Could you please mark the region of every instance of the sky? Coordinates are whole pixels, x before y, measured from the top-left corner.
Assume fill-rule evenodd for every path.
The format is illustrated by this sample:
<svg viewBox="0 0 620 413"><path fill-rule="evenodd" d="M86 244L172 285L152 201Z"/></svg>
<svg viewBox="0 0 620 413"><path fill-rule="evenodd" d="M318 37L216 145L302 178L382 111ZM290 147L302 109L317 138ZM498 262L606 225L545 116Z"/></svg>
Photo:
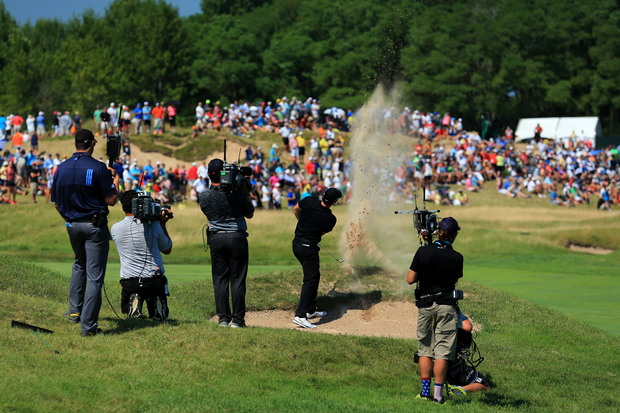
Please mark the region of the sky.
<svg viewBox="0 0 620 413"><path fill-rule="evenodd" d="M79 15L87 8L91 8L97 13L103 15L105 8L112 1L108 0L3 0L6 8L19 24L25 24L29 18L32 24L39 18L58 18L65 21L74 15ZM181 16L188 16L200 12L200 0L165 0L178 7Z"/></svg>

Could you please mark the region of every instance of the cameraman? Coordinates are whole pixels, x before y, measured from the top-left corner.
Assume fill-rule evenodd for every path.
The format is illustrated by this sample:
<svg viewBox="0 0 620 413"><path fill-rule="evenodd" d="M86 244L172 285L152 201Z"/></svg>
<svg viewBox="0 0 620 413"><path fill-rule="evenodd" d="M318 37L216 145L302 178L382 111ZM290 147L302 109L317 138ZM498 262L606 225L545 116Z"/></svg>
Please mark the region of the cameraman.
<svg viewBox="0 0 620 413"><path fill-rule="evenodd" d="M117 247L121 263L120 273L122 290L121 297L121 311L130 318L141 318L143 314L142 307L145 300L150 318L163 322L168 316L169 311L167 305L165 272L161 254L170 254L173 245L165 226L172 214L167 210L162 209L162 214L159 220L152 221L135 218L132 212L132 201L139 196L135 190L128 190L120 198L122 208L125 213L125 219L113 225L111 231L113 240Z"/></svg>
<svg viewBox="0 0 620 413"><path fill-rule="evenodd" d="M109 248L110 234L107 225L108 206L114 206L117 201L118 176L115 170L92 158L92 153L97 142L91 130L83 129L75 133L75 142L76 152L66 161L58 165L53 181L51 200L64 220L75 256L75 261L73 265L69 293L70 308L66 315L71 322L76 323L81 322L82 336L89 336L103 333L98 327L98 318L101 305L101 290L104 280Z"/></svg>
<svg viewBox="0 0 620 413"><path fill-rule="evenodd" d="M211 187L206 191L201 193L198 200L202 211L209 221L207 236L210 247L212 264L212 275L216 308L216 312L219 318L219 326L226 327L230 324L232 328L245 327L245 304L246 284L249 256L247 237L247 225L245 218L251 219L254 214L254 208L249 195L251 185L248 178L242 178L241 187L233 191L229 188L222 187L220 183L221 174L224 169L224 162L219 159L213 159L208 165L208 174L211 181ZM233 309L231 314L228 290L230 285Z"/></svg>
<svg viewBox="0 0 620 413"><path fill-rule="evenodd" d="M443 403L443 386L446 380L449 361L454 361L456 350L457 326L457 319L456 301L452 296L459 278L463 277L463 255L453 250L452 246L460 229L456 220L451 217L443 219L439 224L438 240L430 245L419 248L414 257L407 276L407 283L412 284L418 282L418 289L416 289L416 304L419 308L417 329L419 361L422 384L422 393L416 397ZM434 398L430 393L430 379L433 372L435 377L434 390Z"/></svg>

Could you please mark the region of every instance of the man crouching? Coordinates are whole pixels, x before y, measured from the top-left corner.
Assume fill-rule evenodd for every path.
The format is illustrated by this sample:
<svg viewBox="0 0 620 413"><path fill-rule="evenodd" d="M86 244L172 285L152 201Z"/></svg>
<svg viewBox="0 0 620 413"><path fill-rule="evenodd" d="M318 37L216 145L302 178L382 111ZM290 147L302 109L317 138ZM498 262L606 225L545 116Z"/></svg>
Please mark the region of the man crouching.
<svg viewBox="0 0 620 413"><path fill-rule="evenodd" d="M123 193L120 199L122 208L125 213L125 219L112 226L111 232L112 238L117 247L121 264L120 273L122 290L121 297L121 305L122 313L128 314L128 318L139 318L143 317L142 306L145 300L150 318L161 321L165 320L168 316L169 311L167 305L166 288L167 282L161 254L170 254L172 247L172 243L166 228L166 222L172 217L169 212L162 210L162 216L157 220L142 220L135 217L132 213L132 200L138 197L137 191L131 190Z"/></svg>

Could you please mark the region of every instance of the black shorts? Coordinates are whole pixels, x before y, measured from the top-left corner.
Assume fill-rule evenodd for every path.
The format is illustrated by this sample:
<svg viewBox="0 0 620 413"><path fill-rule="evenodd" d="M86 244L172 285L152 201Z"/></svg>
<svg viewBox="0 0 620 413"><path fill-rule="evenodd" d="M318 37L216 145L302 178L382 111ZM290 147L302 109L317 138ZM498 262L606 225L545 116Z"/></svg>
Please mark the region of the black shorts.
<svg viewBox="0 0 620 413"><path fill-rule="evenodd" d="M169 123L171 127L177 126L176 125L176 116L169 116Z"/></svg>
<svg viewBox="0 0 620 413"><path fill-rule="evenodd" d="M301 147L297 148L299 149L299 155L301 156L305 155L305 147Z"/></svg>
<svg viewBox="0 0 620 413"><path fill-rule="evenodd" d="M503 172L505 168L506 167L502 166L494 165L495 171L499 173L503 173Z"/></svg>
<svg viewBox="0 0 620 413"><path fill-rule="evenodd" d="M150 126L151 124L151 120L149 119L145 119L144 122L145 126Z"/></svg>
<svg viewBox="0 0 620 413"><path fill-rule="evenodd" d="M473 368L460 362L448 368L448 373L446 379L451 385L461 386L462 387L470 384L477 383L481 384L487 387L491 387L490 386L487 380L483 375Z"/></svg>
<svg viewBox="0 0 620 413"><path fill-rule="evenodd" d="M7 181L9 180L5 181L5 186L8 187L15 187L16 185L14 181Z"/></svg>
<svg viewBox="0 0 620 413"><path fill-rule="evenodd" d="M286 145L284 146L289 145L289 138L282 138L283 144Z"/></svg>
<svg viewBox="0 0 620 413"><path fill-rule="evenodd" d="M123 121L122 121L124 125L124 126L129 127L131 124L131 120L129 119L123 119Z"/></svg>

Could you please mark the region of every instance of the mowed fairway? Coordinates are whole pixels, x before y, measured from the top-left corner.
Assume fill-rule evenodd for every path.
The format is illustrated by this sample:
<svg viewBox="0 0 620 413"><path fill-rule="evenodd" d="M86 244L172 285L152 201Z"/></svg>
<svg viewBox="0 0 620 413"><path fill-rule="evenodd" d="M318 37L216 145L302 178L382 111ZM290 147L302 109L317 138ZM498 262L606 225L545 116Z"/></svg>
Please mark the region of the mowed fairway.
<svg viewBox="0 0 620 413"><path fill-rule="evenodd" d="M602 256L571 251L564 247L569 241L614 249L620 248L620 215L596 210L593 206L566 209L549 205L548 199L506 199L488 187L486 191L471 196L472 208L441 207L440 216L453 215L463 227L455 248L464 254L466 278L558 310L569 316L620 336L620 301L616 293L620 288L620 252ZM41 262L47 267L68 277L72 260L72 253L62 221L51 205L41 204L34 205L23 202L18 208L3 205L0 209L0 251L11 255L24 257L32 262ZM173 206L175 217L168 225L174 244L173 253L164 259L171 284L210 278L210 253L205 252L201 232L206 220L194 202ZM296 220L289 210L276 211L258 211L250 223L250 274L300 267L290 249ZM384 235L375 240L380 248L399 251L394 262L404 275L417 246L412 234L414 229L409 219L400 219L392 215L376 216ZM337 255L345 255L339 248L342 229L347 219L347 206L336 206L334 210L340 221L334 232L324 237L323 245ZM117 283L120 263L113 242L111 244L107 283ZM111 224L123 218L119 206L111 209ZM335 262L324 250L321 254L323 263ZM369 263L380 267L384 264L379 260Z"/></svg>

